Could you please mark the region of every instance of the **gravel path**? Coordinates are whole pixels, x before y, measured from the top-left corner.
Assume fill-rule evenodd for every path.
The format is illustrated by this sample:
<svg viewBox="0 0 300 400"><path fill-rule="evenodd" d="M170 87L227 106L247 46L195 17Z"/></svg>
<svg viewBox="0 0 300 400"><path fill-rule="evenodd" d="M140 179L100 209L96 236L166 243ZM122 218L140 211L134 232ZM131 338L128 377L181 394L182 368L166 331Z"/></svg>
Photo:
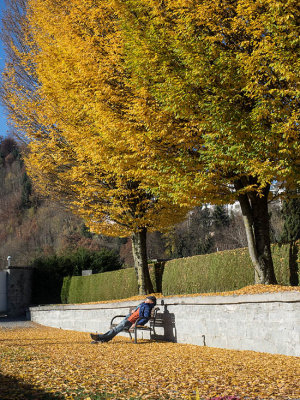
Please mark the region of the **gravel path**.
<svg viewBox="0 0 300 400"><path fill-rule="evenodd" d="M8 329L23 328L31 328L35 326L35 324L31 321L29 321L24 318L19 318L13 319L15 318L0 317L0 328Z"/></svg>

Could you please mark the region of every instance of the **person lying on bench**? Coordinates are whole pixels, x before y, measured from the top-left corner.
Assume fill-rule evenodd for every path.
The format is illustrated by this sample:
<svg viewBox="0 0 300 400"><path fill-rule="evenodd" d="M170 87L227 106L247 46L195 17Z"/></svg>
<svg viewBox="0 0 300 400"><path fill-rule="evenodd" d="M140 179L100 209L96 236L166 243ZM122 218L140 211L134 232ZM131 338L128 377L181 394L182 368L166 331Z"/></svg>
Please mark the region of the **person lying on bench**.
<svg viewBox="0 0 300 400"><path fill-rule="evenodd" d="M108 342L119 333L122 331L127 330L138 320L138 325L145 325L148 321L150 319L151 313L152 308L156 305L156 296L147 296L145 301L140 304L117 325L104 334L90 334L90 335L94 342L92 343L103 342Z"/></svg>

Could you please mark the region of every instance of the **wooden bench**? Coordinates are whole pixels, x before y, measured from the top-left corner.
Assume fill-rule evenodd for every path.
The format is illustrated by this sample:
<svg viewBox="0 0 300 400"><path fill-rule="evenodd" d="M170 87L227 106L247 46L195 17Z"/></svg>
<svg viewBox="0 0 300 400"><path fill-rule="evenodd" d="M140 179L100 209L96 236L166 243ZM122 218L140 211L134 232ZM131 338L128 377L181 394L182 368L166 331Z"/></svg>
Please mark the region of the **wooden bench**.
<svg viewBox="0 0 300 400"><path fill-rule="evenodd" d="M128 329L123 332L128 332L131 340L132 340L132 332L134 335L134 342L136 345L137 341L137 331L140 330L149 331L150 335L154 334L157 314L159 307L154 307L151 311L151 315L149 321L148 320L149 325L138 325L139 319ZM110 325L110 329L111 329L118 325L121 321L114 321L119 318L123 318L123 319L134 310L136 309L136 305L135 307L130 307L129 309L129 313L126 315L117 315L112 318Z"/></svg>

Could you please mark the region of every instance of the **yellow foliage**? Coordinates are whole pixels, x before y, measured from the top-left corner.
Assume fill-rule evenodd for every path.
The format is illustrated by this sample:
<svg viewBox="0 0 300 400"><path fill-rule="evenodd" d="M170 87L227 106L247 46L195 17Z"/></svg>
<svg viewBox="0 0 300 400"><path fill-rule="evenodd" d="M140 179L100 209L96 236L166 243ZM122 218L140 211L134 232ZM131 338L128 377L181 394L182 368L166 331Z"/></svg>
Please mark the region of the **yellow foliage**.
<svg viewBox="0 0 300 400"><path fill-rule="evenodd" d="M25 37L22 50L15 49L21 64L36 81L36 87L26 90L18 78L18 65L8 65L5 78L5 86L12 117L17 128L25 133L29 140L29 152L24 156L28 171L41 193L61 200L83 218L92 231L113 236L127 236L144 228L151 230L162 230L182 219L187 212L186 208L173 206L170 201L160 199L158 195L152 193L148 185L143 185L137 173L137 162L142 159L147 166L148 158L142 158L142 143L141 154L134 150L127 139L138 126L126 116L126 110L130 108L133 97L127 82L122 60L123 45L112 2L108 0L97 3L90 0L77 0L67 3L48 0L28 1Z"/></svg>
<svg viewBox="0 0 300 400"><path fill-rule="evenodd" d="M275 180L295 187L299 181L299 25L299 8L296 0L225 1L213 0L140 0L71 0L29 0L24 28L25 39L21 46L10 46L18 61L7 65L3 87L16 127L29 137L29 151L25 159L30 174L41 192L64 200L73 211L81 216L92 231L111 235L124 236L145 230L163 230L181 219L190 207L208 202L225 203L238 199L242 202L251 256L259 282L275 282L268 242L267 203L270 184ZM20 65L34 81L34 85L23 85L18 73ZM177 205L171 205L170 197Z"/></svg>
<svg viewBox="0 0 300 400"><path fill-rule="evenodd" d="M196 200L226 202L238 196L230 185L240 178L253 177L244 186L242 193L260 190L275 179L294 185L299 181L299 49L299 9L297 1L267 0L252 2L248 0L228 1L211 0L197 1L185 0L147 1L116 0L119 16L123 23L127 63L131 74L130 79L137 87L140 95L136 101L134 112L147 125L148 131L145 141L160 163L151 163L152 168L161 172L157 174L161 188L172 194L179 204L189 204ZM137 145L141 140L142 132L137 138ZM166 152L167 145L171 150Z"/></svg>

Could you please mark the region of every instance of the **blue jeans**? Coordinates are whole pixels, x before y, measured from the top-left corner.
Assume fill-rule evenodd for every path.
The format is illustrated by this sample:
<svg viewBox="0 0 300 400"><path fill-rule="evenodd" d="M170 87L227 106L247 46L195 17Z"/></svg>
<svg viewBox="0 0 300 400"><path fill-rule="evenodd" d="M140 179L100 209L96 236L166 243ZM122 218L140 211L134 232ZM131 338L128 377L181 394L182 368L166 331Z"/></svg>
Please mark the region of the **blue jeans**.
<svg viewBox="0 0 300 400"><path fill-rule="evenodd" d="M99 340L108 341L109 341L115 337L118 333L131 327L132 325L132 323L125 318L116 326L104 334L99 334Z"/></svg>

